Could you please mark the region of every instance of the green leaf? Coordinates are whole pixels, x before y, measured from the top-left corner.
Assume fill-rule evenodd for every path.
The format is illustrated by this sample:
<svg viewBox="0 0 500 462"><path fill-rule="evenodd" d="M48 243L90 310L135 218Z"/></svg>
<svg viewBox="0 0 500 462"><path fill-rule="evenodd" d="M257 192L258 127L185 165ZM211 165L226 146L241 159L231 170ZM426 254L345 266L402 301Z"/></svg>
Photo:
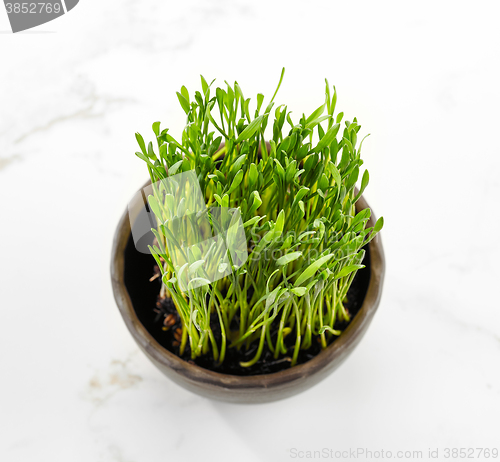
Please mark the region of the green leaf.
<svg viewBox="0 0 500 462"><path fill-rule="evenodd" d="M350 140L345 137L343 137L344 146L346 146L348 150L351 155L354 153L354 149L352 144Z"/></svg>
<svg viewBox="0 0 500 462"><path fill-rule="evenodd" d="M235 176L235 178L234 178L230 188L227 192L227 194L231 194L232 192L236 190L236 189L240 184L243 178L243 170L240 169Z"/></svg>
<svg viewBox="0 0 500 462"><path fill-rule="evenodd" d="M243 131L238 137L236 141L237 144L242 142L243 141L247 140L253 136L257 130L261 127L263 119L263 114L252 121Z"/></svg>
<svg viewBox="0 0 500 462"><path fill-rule="evenodd" d="M298 238L299 241L302 241L305 237L310 236L316 234L316 231L307 231L302 233L301 233Z"/></svg>
<svg viewBox="0 0 500 462"><path fill-rule="evenodd" d="M302 252L298 251L296 252L292 252L281 257L277 259L276 263L278 266L282 266L287 264L296 260L302 256Z"/></svg>
<svg viewBox="0 0 500 462"><path fill-rule="evenodd" d="M138 143L141 149L142 153L146 156L147 156L147 152L145 143L143 138L141 134L137 133L136 132L135 136Z"/></svg>
<svg viewBox="0 0 500 462"><path fill-rule="evenodd" d="M344 277L348 275L354 271L356 271L365 267L365 265L350 265L345 267L336 275L335 279L339 279Z"/></svg>
<svg viewBox="0 0 500 462"><path fill-rule="evenodd" d="M185 197L181 197L183 198L179 201L178 207L177 205L177 217L183 217L185 213L186 209L186 202Z"/></svg>
<svg viewBox="0 0 500 462"><path fill-rule="evenodd" d="M285 181L286 183L290 183L293 179L295 175L296 171L296 159L292 160L286 169L285 174Z"/></svg>
<svg viewBox="0 0 500 462"><path fill-rule="evenodd" d="M259 112L261 107L264 100L264 95L260 93L258 94L257 95L257 112Z"/></svg>
<svg viewBox="0 0 500 462"><path fill-rule="evenodd" d="M325 82L326 86L325 91L326 103L329 115L331 113L330 110L330 86L328 81L329 80L325 78Z"/></svg>
<svg viewBox="0 0 500 462"><path fill-rule="evenodd" d="M308 187L303 186L299 191L295 194L293 203L292 208L296 205L295 204L302 200L303 198L310 190Z"/></svg>
<svg viewBox="0 0 500 462"><path fill-rule="evenodd" d="M289 248L290 248L291 245L293 241L293 235L289 235L285 240L280 248L281 250L285 250Z"/></svg>
<svg viewBox="0 0 500 462"><path fill-rule="evenodd" d="M285 218L285 214L284 210L281 210L278 215L275 226L275 231L281 235L282 231L283 231Z"/></svg>
<svg viewBox="0 0 500 462"><path fill-rule="evenodd" d="M261 220L265 217L265 215L263 216L256 216L250 219L243 224L244 229L245 228L251 226L255 224Z"/></svg>
<svg viewBox="0 0 500 462"><path fill-rule="evenodd" d="M155 215L161 221L163 221L161 210L157 201L155 197L149 194L148 198L148 202L151 209Z"/></svg>
<svg viewBox="0 0 500 462"><path fill-rule="evenodd" d="M311 154L307 159L304 164L304 167L305 171L309 173L309 172L315 168L318 164L319 157L318 154Z"/></svg>
<svg viewBox="0 0 500 462"><path fill-rule="evenodd" d="M168 168L168 172L169 176L174 175L175 175L178 170L181 166L183 162L183 160L181 160L177 162L170 167Z"/></svg>
<svg viewBox="0 0 500 462"><path fill-rule="evenodd" d="M354 200L355 203L358 199L359 199L366 188L369 182L369 175L368 170L365 170L362 177L361 186L359 191Z"/></svg>
<svg viewBox="0 0 500 462"><path fill-rule="evenodd" d="M377 221L374 227L373 232L373 233L377 233L382 229L384 224L384 220L383 217L380 217Z"/></svg>
<svg viewBox="0 0 500 462"><path fill-rule="evenodd" d="M242 154L244 155L239 156L237 160L232 164L231 169L232 172L237 172L241 167L245 161L246 157L247 157L246 154Z"/></svg>
<svg viewBox="0 0 500 462"><path fill-rule="evenodd" d="M308 288L306 287L293 287L295 288L291 288L290 291L291 292L296 295L300 297L302 297L308 290Z"/></svg>
<svg viewBox="0 0 500 462"><path fill-rule="evenodd" d="M334 125L327 131L314 150L314 152L319 152L323 150L324 148L328 147L335 138L339 130L340 126L338 123Z"/></svg>
<svg viewBox="0 0 500 462"><path fill-rule="evenodd" d="M271 101L270 105L276 96L282 83L285 72L285 67L283 67L281 73L279 82L274 94L271 100Z"/></svg>
<svg viewBox="0 0 500 462"><path fill-rule="evenodd" d="M186 114L188 114L190 110L190 106L188 101L186 99L181 93L177 92L176 92L178 99L182 107Z"/></svg>
<svg viewBox="0 0 500 462"><path fill-rule="evenodd" d="M316 120L323 113L325 108L325 104L323 104L323 105L317 108L306 120L306 125L312 121Z"/></svg>
<svg viewBox="0 0 500 462"><path fill-rule="evenodd" d="M258 179L258 171L256 165L253 163L251 163L249 169L249 186L252 187L255 185Z"/></svg>
<svg viewBox="0 0 500 462"><path fill-rule="evenodd" d="M273 160L275 161L276 167L276 171L278 174L281 181L284 181L285 177L285 171L278 159L274 158Z"/></svg>
<svg viewBox="0 0 500 462"><path fill-rule="evenodd" d="M157 156L155 155L152 142L151 141L148 145L147 152L148 157L153 160L157 160Z"/></svg>
<svg viewBox="0 0 500 462"><path fill-rule="evenodd" d="M196 274L197 270L206 262L205 261L204 259L196 261L189 266L189 270L190 274Z"/></svg>
<svg viewBox="0 0 500 462"><path fill-rule="evenodd" d="M341 177L340 173L337 168L333 162L329 162L328 167L330 174L332 175L336 185L337 185L339 189L342 183Z"/></svg>
<svg viewBox="0 0 500 462"><path fill-rule="evenodd" d="M188 285L188 289L192 289L193 287L197 287L201 285L207 285L211 284L211 281L210 281L205 278L197 277L199 278L194 278L190 279ZM200 326L197 326L199 330L201 330ZM198 281L202 282L200 283L202 284L197 284Z"/></svg>
<svg viewBox="0 0 500 462"><path fill-rule="evenodd" d="M350 191L354 186L358 178L359 174L359 167L356 165L349 176L345 184L347 191Z"/></svg>
<svg viewBox="0 0 500 462"><path fill-rule="evenodd" d="M201 80L202 88L204 95L206 95L209 88L209 86L206 81L202 74L200 76Z"/></svg>
<svg viewBox="0 0 500 462"><path fill-rule="evenodd" d="M261 205L262 204L262 200L258 192L259 191L253 191L252 194L253 202L252 200L250 208L248 212L248 215L252 215Z"/></svg>
<svg viewBox="0 0 500 462"><path fill-rule="evenodd" d="M321 190L326 191L326 190L329 186L329 181L326 175L323 173L319 181L318 182L318 188Z"/></svg>
<svg viewBox="0 0 500 462"><path fill-rule="evenodd" d="M306 124L306 128L311 128L311 129L325 120L330 119L331 117L331 115L326 115L318 118L309 122Z"/></svg>
<svg viewBox="0 0 500 462"><path fill-rule="evenodd" d="M302 214L305 214L304 202L301 200L299 201L298 202L299 207L302 212Z"/></svg>
<svg viewBox="0 0 500 462"><path fill-rule="evenodd" d="M310 278L314 275L321 266L332 258L334 255L333 253L324 256L320 258L307 267L305 271L299 276L295 282L294 286L297 287Z"/></svg>
<svg viewBox="0 0 500 462"><path fill-rule="evenodd" d="M189 97L189 93L186 87L184 86L182 86L181 89L181 93L184 98L185 98L189 105L190 98Z"/></svg>
<svg viewBox="0 0 500 462"><path fill-rule="evenodd" d="M357 226L358 224L362 223L366 224L366 220L367 222L370 217L372 211L368 208L367 208L363 210L359 212L358 212L352 221L349 228L350 230L354 230Z"/></svg>

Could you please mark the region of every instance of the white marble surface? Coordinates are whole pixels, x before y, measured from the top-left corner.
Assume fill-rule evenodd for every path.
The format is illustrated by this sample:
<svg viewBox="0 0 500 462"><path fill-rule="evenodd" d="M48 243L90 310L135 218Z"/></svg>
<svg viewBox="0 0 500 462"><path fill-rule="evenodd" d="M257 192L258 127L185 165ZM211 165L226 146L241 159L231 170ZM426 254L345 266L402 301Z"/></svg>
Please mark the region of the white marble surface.
<svg viewBox="0 0 500 462"><path fill-rule="evenodd" d="M498 2L332 2L223 1L83 0L70 14L27 33L10 34L6 13L0 4L0 373L0 461L46 462L230 461L286 461L292 454L291 449L306 450L367 448L373 450L422 450L426 456L429 447L500 447L500 320L498 296L499 167L500 43ZM181 85L198 86L198 76L239 81L247 95L273 92L282 65L288 70L278 99L299 113L313 110L323 98L323 77L338 86L338 108L361 120L363 132L373 134L364 144L364 158L372 180L366 194L376 213L387 220L382 236L388 264L382 305L366 337L348 361L326 381L293 399L254 407L216 403L191 394L165 379L139 352L120 317L111 292L108 268L112 235L127 200L148 174L135 155L134 131L150 135L151 122L159 120L179 134L184 118L174 93Z"/></svg>

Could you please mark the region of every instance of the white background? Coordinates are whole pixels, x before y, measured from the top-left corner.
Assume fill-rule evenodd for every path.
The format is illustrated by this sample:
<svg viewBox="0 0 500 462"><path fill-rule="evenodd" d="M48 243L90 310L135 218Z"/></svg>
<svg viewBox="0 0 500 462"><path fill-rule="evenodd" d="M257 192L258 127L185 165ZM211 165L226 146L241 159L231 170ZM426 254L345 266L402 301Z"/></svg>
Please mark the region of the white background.
<svg viewBox="0 0 500 462"><path fill-rule="evenodd" d="M218 461L286 461L297 450L365 448L390 451L440 449L441 461L446 447L500 447L500 323L498 285L500 71L499 7L496 1L397 1L228 1L83 0L69 14L26 33L11 34L5 9L0 10L0 460L57 462ZM135 130L152 140L151 123L159 119L178 136L185 119L174 92L184 84L190 89L199 87L199 76L239 82L246 95L273 93L282 65L287 71L278 100L298 114L310 112L323 102L325 76L338 88L338 109L361 121L363 134L372 133L364 145L364 159L372 180L365 194L376 214L386 219L382 236L388 264L381 307L364 340L344 365L320 385L292 399L267 405L243 406L213 402L188 393L162 376L136 348L113 301L108 268L113 231L129 197L148 176L144 165L136 156Z"/></svg>

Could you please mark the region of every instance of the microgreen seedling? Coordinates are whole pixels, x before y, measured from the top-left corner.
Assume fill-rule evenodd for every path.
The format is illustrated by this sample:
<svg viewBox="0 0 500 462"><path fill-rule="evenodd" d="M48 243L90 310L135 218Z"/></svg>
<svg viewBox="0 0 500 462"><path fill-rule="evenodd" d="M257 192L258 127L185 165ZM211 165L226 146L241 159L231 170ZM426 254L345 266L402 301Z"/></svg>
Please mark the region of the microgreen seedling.
<svg viewBox="0 0 500 462"><path fill-rule="evenodd" d="M161 296L171 298L176 307L182 326L180 354L189 349L192 359L209 354L217 361L223 362L228 349L252 349L256 352L250 360L240 363L245 368L258 362L265 348L269 349L276 359L288 357L292 366L296 364L300 349L310 349L313 341L319 341L324 349L342 332L336 327L351 320L343 302L357 272L363 267L364 248L384 226L381 217L373 227L367 227L371 209L356 212L355 204L367 186L369 179L368 170L362 174L361 143L357 142L360 126L356 118L351 121L343 120L343 113L336 113L337 92L326 80L325 101L312 114L295 118L285 105L277 106L275 100L284 75L284 68L276 90L269 102L259 93L253 106L237 82L216 89L201 76L201 89L192 94L183 86L177 96L187 119L186 125L178 141L156 121L153 125L156 142L147 144L140 134L135 134L141 150L135 154L147 164L154 192L149 199L149 205L156 217L155 242L150 248L161 272L162 282ZM189 207L188 201L172 205L172 197L161 182L187 171L194 171L208 210L214 207L238 209L246 239L246 261L239 266L230 258L218 267L226 276L215 281L200 277L197 286L189 290L180 283L184 274L194 275L206 260L188 261L181 270L175 267L169 249L183 247L173 221L179 209ZM219 324L221 334L216 337L212 328L214 319Z"/></svg>

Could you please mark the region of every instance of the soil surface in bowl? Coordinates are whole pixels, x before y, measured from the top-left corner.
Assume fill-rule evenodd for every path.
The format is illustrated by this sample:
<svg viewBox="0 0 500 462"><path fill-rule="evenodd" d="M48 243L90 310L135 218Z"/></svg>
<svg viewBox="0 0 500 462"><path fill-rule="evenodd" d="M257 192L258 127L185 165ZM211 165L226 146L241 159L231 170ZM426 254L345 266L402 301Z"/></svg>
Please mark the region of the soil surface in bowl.
<svg viewBox="0 0 500 462"><path fill-rule="evenodd" d="M135 311L141 323L160 345L188 362L194 363L201 367L225 374L243 376L273 373L290 368L291 362L291 355L275 359L273 354L266 345L260 359L252 367L241 367L239 362L248 361L255 355L258 341L253 343L248 350L244 349L227 348L225 360L221 365L208 356L202 357L192 360L188 343L183 356L179 355L179 344L181 329L181 324L174 305L170 298L160 299L159 294L161 285L159 276L152 280L159 271L152 256L137 251L131 235L125 251L125 285L131 299ZM348 292L345 306L353 319L361 308L368 288L370 276L370 256L369 247L365 246L366 253L363 263L367 267L358 271ZM313 340L311 348L299 352L297 364L303 364L315 356L322 350L318 335ZM220 345L221 336L219 323L217 317L213 316L212 328L216 342ZM296 335L290 335L285 338L285 343L292 353ZM272 327L272 339L276 340L278 321ZM342 330L346 328L348 323L337 323L334 328ZM153 243L154 235L151 233L141 238ZM233 322L237 331L237 318ZM334 342L337 336L329 342Z"/></svg>

